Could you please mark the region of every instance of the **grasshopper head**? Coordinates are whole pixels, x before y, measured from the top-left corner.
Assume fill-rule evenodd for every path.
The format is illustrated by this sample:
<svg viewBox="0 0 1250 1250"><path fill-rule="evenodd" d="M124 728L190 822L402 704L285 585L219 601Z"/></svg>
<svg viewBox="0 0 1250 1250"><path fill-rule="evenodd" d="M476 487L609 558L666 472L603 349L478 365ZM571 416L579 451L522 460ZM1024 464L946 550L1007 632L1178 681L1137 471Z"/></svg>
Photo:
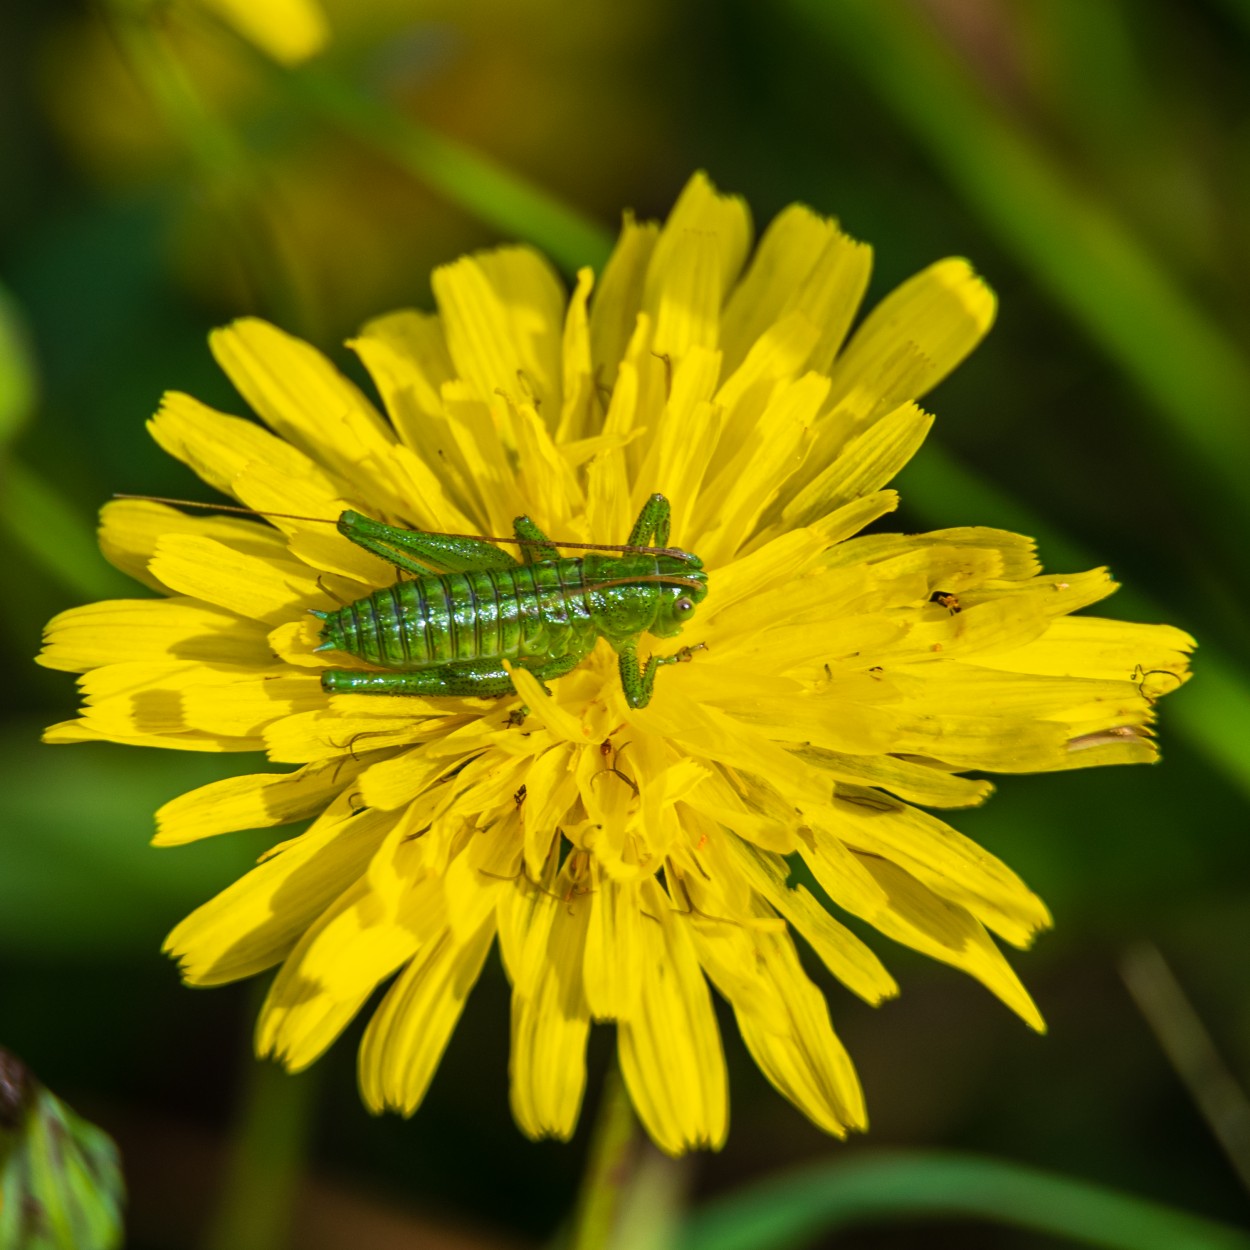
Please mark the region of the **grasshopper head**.
<svg viewBox="0 0 1250 1250"><path fill-rule="evenodd" d="M648 632L657 637L666 638L677 636L693 617L695 609L707 594L707 575L697 557L688 554L684 557L668 556L657 556L657 572L662 576L672 576L674 582L662 585L656 614Z"/></svg>

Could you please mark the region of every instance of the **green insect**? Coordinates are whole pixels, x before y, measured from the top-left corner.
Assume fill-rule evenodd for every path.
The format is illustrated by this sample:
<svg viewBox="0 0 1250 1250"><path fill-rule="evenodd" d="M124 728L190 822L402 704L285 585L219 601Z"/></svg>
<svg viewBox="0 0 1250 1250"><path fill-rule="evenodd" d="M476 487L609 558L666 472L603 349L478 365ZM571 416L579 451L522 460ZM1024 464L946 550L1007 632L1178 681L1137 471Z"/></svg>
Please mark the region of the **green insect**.
<svg viewBox="0 0 1250 1250"><path fill-rule="evenodd" d="M554 543L526 516L513 522L520 560L483 538L407 530L387 525L351 511L341 514L336 527L349 540L412 576L329 613L314 612L322 621L322 650L348 653L388 672L330 668L321 677L326 691L434 696L499 696L513 690L504 658L546 681L568 673L590 654L600 636L617 652L622 686L630 707L644 708L650 701L658 668L690 658L690 647L668 656L652 655L641 667L636 648L644 631L662 639L677 636L707 593L707 577L697 556L668 547L670 502L658 493L646 501L624 546ZM584 548L585 555L560 556L558 546Z"/></svg>
<svg viewBox="0 0 1250 1250"><path fill-rule="evenodd" d="M643 709L651 700L658 668L688 660L701 643L666 656L652 654L642 666L636 650L644 632L663 639L677 636L707 594L707 575L696 555L668 546L671 508L663 494L647 499L624 545L552 542L529 517L517 517L512 540L404 529L347 510L339 517L336 529L353 543L387 561L409 577L330 612L312 611L322 622L320 651L343 652L385 671L333 668L322 673L322 687L330 693L492 697L514 692L504 660L527 670L543 683L572 671L604 637L617 653L622 687L630 707ZM522 554L520 560L493 544L514 541ZM558 547L582 549L585 555L561 557Z"/></svg>

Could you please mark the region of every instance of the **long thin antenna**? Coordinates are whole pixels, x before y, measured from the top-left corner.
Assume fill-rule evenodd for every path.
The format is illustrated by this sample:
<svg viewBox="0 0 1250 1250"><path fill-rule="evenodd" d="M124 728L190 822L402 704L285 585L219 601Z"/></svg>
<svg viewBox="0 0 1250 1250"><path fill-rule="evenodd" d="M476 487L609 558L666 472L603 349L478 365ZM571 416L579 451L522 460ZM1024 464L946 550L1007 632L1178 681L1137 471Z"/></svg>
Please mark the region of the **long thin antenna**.
<svg viewBox="0 0 1250 1250"><path fill-rule="evenodd" d="M269 518L288 519L316 523L336 525L336 520L275 512L261 511L240 506L215 503L208 503L179 499L146 495L115 493L112 497L117 500L144 501L179 506Z"/></svg>
<svg viewBox="0 0 1250 1250"><path fill-rule="evenodd" d="M117 500L142 501L267 518L288 519L321 524L338 525L337 520L276 512L262 511L235 505L208 503L158 496L116 493L111 497ZM678 548L547 540L551 545L568 549L661 555L689 561L694 558L691 553ZM411 532L430 534L443 537L468 539L525 546L542 546L543 540L518 538L514 536L496 536L427 530L415 530Z"/></svg>
<svg viewBox="0 0 1250 1250"><path fill-rule="evenodd" d="M462 534L443 531L417 531L424 533L431 533L446 537L474 539L491 542L506 543L523 546L541 546L547 544L558 547L581 550L624 552L622 553L663 555L688 560L694 558L691 553L672 547L657 547L622 544L607 544L565 541L553 539L525 539L512 536L495 536L475 534Z"/></svg>

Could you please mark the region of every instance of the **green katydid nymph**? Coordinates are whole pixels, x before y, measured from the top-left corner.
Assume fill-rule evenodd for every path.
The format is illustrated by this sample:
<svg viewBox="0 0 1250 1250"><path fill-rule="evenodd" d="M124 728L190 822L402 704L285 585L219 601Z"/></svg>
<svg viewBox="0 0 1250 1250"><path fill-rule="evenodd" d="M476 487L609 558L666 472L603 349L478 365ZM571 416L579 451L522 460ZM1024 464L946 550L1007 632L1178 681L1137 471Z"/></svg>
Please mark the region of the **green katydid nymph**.
<svg viewBox="0 0 1250 1250"><path fill-rule="evenodd" d="M677 637L707 593L707 575L696 555L668 546L671 508L665 496L654 493L643 506L624 545L552 541L528 516L515 518L513 539L413 530L386 524L354 511L343 512L335 523L342 536L410 576L332 611L309 610L322 622L320 651L344 653L368 663L372 668L331 668L322 673L322 687L330 693L369 693L434 697L493 697L515 691L504 660L545 682L568 673L589 655L601 636L617 652L622 689L631 708L648 706L659 667L689 660L702 644L639 661L637 649L644 632L659 638ZM520 558L495 545L498 541L517 544ZM561 556L560 547L582 550L582 556Z"/></svg>

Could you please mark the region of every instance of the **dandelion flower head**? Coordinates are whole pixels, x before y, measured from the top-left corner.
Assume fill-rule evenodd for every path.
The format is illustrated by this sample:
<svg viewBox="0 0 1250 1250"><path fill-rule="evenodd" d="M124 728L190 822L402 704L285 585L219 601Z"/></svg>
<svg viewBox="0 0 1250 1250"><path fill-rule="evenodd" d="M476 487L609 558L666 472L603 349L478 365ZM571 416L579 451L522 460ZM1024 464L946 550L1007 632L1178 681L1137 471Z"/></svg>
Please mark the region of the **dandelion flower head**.
<svg viewBox="0 0 1250 1250"><path fill-rule="evenodd" d="M170 393L150 424L156 442L242 506L285 517L193 516L152 501L116 501L104 509L100 542L110 559L157 595L72 609L50 623L43 664L82 674L82 717L48 730L49 742L107 741L185 750L265 751L275 770L216 782L173 800L158 813L158 845L311 820L173 930L166 945L191 985L216 985L278 968L258 1021L257 1049L298 1070L313 1062L386 982L359 1047L359 1086L370 1109L416 1110L496 939L511 991L511 1104L527 1135L568 1138L579 1118L591 1024L611 1022L627 1092L651 1137L668 1152L721 1145L727 1130L727 1073L712 988L728 1003L745 1046L772 1084L818 1125L838 1137L867 1124L861 1088L809 969L817 962L869 1004L896 994L895 979L846 919L971 974L1035 1029L1042 1019L996 942L1021 947L1050 922L1044 905L1011 870L932 812L980 804L991 789L982 772L1033 772L1152 760L1154 702L1185 679L1189 637L1175 629L1072 615L1115 589L1105 570L1043 576L1029 538L988 528L861 533L897 507L887 483L919 448L933 420L916 402L969 353L993 321L994 298L964 260L939 261L891 293L852 330L870 271L870 250L801 205L782 211L754 249L747 207L695 176L663 226L628 219L604 273L580 272L571 295L534 250L510 246L464 258L434 273L437 314L403 311L371 321L351 343L381 398L377 405L314 349L265 322L248 318L212 335L213 354L264 425ZM606 642L545 694L530 672L513 668L516 696L485 700L324 692L320 675L345 660L322 652L315 617L394 582L396 570L320 522L350 509L403 528L500 536L524 513L556 540L622 543L643 501L660 491L672 502L672 542L702 558L711 588L680 641L705 648L659 673L649 707L630 708ZM641 656L678 645L644 638Z"/></svg>

